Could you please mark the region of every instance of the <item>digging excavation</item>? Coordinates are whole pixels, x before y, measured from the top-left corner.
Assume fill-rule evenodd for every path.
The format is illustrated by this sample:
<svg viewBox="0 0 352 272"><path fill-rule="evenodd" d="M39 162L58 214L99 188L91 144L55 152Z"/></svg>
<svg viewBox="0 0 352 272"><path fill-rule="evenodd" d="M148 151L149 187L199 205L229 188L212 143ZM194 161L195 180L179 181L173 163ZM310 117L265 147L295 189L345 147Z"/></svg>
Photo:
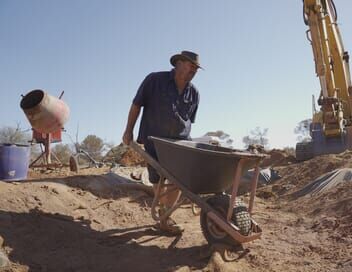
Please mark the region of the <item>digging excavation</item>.
<svg viewBox="0 0 352 272"><path fill-rule="evenodd" d="M64 169L38 172L30 168L28 181L0 182L0 272L49 271L167 271L187 272L192 271L248 272L281 271L333 271L352 272L352 219L351 212L352 172L348 169L352 164L352 91L347 53L343 47L337 23L337 14L333 0L303 0L303 20L308 27L307 37L312 46L316 73L320 81L321 91L318 101L319 111L313 105L313 118L310 128L311 141L297 143L295 156L276 149L277 161L258 147L246 150L239 150L212 143L152 135L144 135L154 147L155 155L132 136L141 107L145 105L145 92L138 97L136 105L132 104L122 147L139 162L135 164L127 157L124 164L116 161L109 167L105 164L98 168L84 168L78 173ZM46 158L45 167L50 163L50 133L63 127L69 114L61 121L57 118L64 110L54 110L53 104L41 102L52 99L39 89L24 100L23 109L28 110L32 127L48 135L46 149L40 157ZM170 57L171 64L191 73L188 84L200 67L198 55L187 50ZM271 160L267 166L274 167L280 178L259 188L258 178L266 159ZM37 112L31 110L39 105L41 115L45 111L50 112L57 125L52 131L37 125ZM191 104L193 111L189 115L194 117L198 101L197 92L186 84L192 92L179 103ZM78 170L78 157L83 153L77 149L77 154L70 159L71 168ZM166 206L163 201L171 195L177 195L172 205ZM183 229L173 222L164 226L171 215L183 225ZM146 181L134 174L135 169L146 173ZM151 181L149 168L154 168L158 180ZM252 173L242 193L245 174ZM190 118L184 122L185 127L195 120ZM141 88L155 82L144 81ZM175 110L175 115L180 116L183 112ZM164 77L169 74L162 73L156 76ZM57 106L63 102L55 99Z"/></svg>

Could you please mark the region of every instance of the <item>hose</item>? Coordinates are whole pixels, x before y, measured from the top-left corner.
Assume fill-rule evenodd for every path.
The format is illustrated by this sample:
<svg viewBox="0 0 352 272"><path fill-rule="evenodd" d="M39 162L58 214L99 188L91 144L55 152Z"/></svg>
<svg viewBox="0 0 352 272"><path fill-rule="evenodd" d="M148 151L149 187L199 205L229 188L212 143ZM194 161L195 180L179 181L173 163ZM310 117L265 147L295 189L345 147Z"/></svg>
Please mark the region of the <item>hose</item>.
<svg viewBox="0 0 352 272"><path fill-rule="evenodd" d="M334 22L338 21L337 20L337 13L335 4L333 0L324 0L322 3L323 8L326 13L327 13L327 4L328 4L330 9L332 12L332 17ZM303 20L305 24L306 25L310 24L309 23L308 17L306 13L305 14L305 9L304 0L302 0L303 4Z"/></svg>
<svg viewBox="0 0 352 272"><path fill-rule="evenodd" d="M303 20L306 26L307 25L308 27L308 17L306 13L305 14L305 9L304 0L302 0L303 4L303 15L302 13L303 17Z"/></svg>
<svg viewBox="0 0 352 272"><path fill-rule="evenodd" d="M337 20L337 13L335 4L333 0L328 0L329 2L329 6L333 13L332 15L335 23Z"/></svg>

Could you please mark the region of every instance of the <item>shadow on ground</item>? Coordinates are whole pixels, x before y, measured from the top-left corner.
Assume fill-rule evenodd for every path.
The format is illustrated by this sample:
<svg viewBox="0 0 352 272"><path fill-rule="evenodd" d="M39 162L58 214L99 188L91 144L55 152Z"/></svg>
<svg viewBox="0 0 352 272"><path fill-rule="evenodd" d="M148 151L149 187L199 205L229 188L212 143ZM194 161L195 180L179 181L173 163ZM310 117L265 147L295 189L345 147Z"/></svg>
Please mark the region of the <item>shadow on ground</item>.
<svg viewBox="0 0 352 272"><path fill-rule="evenodd" d="M174 247L180 237L178 237L166 248L147 245L148 241L160 238L160 233L147 226L125 229L117 229L101 232L90 228L90 221L78 221L71 217L59 214L50 214L34 209L27 213L19 213L0 211L0 234L4 239L4 245L13 249L8 255L11 262L28 266L30 271L140 271L171 271L177 267L188 266L198 269L206 266L206 262L198 257L203 246L197 246L183 249ZM134 240L139 238L139 244Z"/></svg>

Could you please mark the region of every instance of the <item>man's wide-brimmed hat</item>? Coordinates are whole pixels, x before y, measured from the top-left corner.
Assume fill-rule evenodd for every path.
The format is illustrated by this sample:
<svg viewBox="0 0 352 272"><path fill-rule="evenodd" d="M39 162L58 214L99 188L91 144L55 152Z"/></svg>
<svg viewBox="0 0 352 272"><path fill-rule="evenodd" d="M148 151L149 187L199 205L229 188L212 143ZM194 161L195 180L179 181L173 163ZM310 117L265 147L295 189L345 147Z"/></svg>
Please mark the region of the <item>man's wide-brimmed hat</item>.
<svg viewBox="0 0 352 272"><path fill-rule="evenodd" d="M174 55L170 58L170 62L175 68L177 60L187 60L194 64L199 68L204 69L200 66L199 59L199 55L193 52L189 51L183 51L179 54Z"/></svg>

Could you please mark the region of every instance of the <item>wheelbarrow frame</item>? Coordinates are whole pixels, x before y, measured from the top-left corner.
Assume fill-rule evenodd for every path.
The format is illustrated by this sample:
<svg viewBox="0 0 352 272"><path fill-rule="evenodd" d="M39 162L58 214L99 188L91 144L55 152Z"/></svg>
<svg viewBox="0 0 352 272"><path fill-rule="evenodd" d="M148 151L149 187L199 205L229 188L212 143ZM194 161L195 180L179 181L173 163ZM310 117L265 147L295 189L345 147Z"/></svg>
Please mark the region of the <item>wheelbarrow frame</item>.
<svg viewBox="0 0 352 272"><path fill-rule="evenodd" d="M238 155L239 161L234 169L235 173L232 185L232 190L229 202L229 206L226 219L221 214L211 206L201 197L197 194L193 193L164 168L157 161L141 148L142 147L132 140L130 147L144 158L146 162L154 168L159 173L161 177L157 186L152 205L151 211L153 219L157 221L165 219L169 216L178 208L185 203L187 199L201 208L202 212L205 212L210 219L237 242L241 244L252 241L261 237L262 231L258 224L251 218L251 231L249 235L242 235L239 228L231 222L234 206L236 201L238 188L242 174L243 166L249 161L254 162L255 173L251 181L251 188L248 212L251 216L253 213L254 202L259 174L259 162L267 155L259 154L243 153L234 151L234 154ZM174 186L178 187L173 189L179 189L184 197L179 200L180 196L174 205L166 211L163 215L159 215L156 209L160 198L171 192L172 190L165 193L160 192L163 186ZM165 184L165 179L169 180L172 184Z"/></svg>

